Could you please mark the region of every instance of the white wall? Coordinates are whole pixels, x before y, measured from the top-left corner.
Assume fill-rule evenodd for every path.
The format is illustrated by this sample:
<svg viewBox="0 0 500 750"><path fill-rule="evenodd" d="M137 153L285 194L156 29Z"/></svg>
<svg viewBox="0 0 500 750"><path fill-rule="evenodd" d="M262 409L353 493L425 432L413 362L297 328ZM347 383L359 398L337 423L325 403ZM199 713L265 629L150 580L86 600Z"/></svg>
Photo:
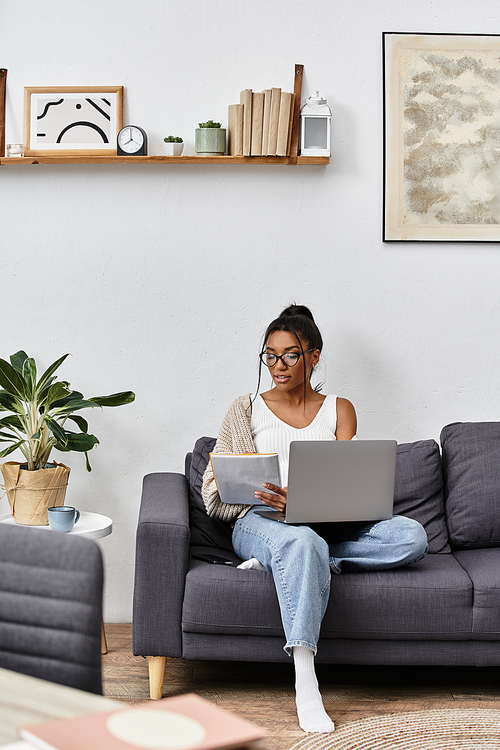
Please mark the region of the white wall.
<svg viewBox="0 0 500 750"><path fill-rule="evenodd" d="M244 166L41 166L0 168L0 294L2 314L1 358L23 348L45 366L67 351L72 353L60 373L88 396L132 388L138 397L133 405L89 414L90 424L102 443L91 455L94 472L86 474L82 456L72 456L69 501L82 509L100 511L114 518L114 534L101 544L106 560L105 620L130 622L136 523L143 475L149 471L181 471L184 457L198 435L215 433L231 399L256 387L259 339L267 323L291 300L311 306L326 341L323 372L327 392L337 392L355 402L361 437L393 437L401 442L439 436L440 428L451 421L500 419L498 345L500 252L497 245L381 243L382 161L381 31L490 33L498 32L498 4L493 1L395 0L365 1L202 0L126 2L46 0L42 5L22 0L2 0L0 11L0 65L8 68L7 142L21 142L24 85L125 85L125 121L142 125L149 133L151 154L161 153L163 136L180 133L186 142L185 153L194 153L194 129L202 119L226 119L227 104L237 102L241 88L292 87L295 62L305 65L304 94L318 87L333 108L333 155L329 167Z"/></svg>

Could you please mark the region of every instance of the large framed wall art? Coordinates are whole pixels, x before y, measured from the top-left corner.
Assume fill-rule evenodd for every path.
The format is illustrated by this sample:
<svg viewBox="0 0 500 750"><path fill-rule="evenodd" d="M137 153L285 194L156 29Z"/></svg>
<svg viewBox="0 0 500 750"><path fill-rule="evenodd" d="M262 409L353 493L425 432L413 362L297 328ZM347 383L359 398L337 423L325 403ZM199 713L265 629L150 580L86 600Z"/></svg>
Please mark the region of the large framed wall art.
<svg viewBox="0 0 500 750"><path fill-rule="evenodd" d="M383 33L384 73L384 241L443 241L500 242L500 35L423 34Z"/></svg>
<svg viewBox="0 0 500 750"><path fill-rule="evenodd" d="M95 87L25 87L24 92L24 137L25 155L31 156L50 155L116 155L116 137L123 124L123 86Z"/></svg>

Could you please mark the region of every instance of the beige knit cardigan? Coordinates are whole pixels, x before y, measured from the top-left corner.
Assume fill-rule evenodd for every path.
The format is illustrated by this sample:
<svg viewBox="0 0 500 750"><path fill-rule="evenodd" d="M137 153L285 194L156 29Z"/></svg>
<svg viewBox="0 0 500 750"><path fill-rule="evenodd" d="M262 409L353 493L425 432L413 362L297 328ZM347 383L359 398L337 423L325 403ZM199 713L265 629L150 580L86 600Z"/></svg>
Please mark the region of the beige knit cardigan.
<svg viewBox="0 0 500 750"><path fill-rule="evenodd" d="M231 405L223 421L213 452L218 453L237 453L256 452L252 437L250 424L251 420L251 404L250 395L238 397ZM208 515L220 520L234 523L239 518L243 517L250 509L252 505L232 504L224 503L220 500L210 461L203 475L202 490L202 496Z"/></svg>

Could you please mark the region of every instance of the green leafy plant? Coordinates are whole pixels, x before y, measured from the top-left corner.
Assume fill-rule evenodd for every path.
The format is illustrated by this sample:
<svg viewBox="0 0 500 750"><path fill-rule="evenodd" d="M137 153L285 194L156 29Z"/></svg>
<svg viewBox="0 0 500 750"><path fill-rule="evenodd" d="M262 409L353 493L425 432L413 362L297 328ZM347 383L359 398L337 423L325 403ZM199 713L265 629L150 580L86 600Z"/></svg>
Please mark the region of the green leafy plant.
<svg viewBox="0 0 500 750"><path fill-rule="evenodd" d="M54 374L69 354L64 355L50 366L37 381L36 362L22 350L10 357L10 363L0 358L0 409L0 442L9 444L0 454L1 459L19 448L25 457L29 472L46 467L52 448L64 452L76 451L85 453L87 470L91 471L87 452L100 442L96 437L88 432L88 422L80 415L75 413L87 408L120 406L134 401L136 395L130 391L85 399L83 394L70 388L70 383L57 380ZM65 428L68 419L79 429L76 433ZM10 413L2 418L2 412Z"/></svg>
<svg viewBox="0 0 500 750"><path fill-rule="evenodd" d="M169 143L173 143L171 142L178 143L182 143L183 141L184 140L180 137L175 137L171 135L165 138L164 137L164 142Z"/></svg>
<svg viewBox="0 0 500 750"><path fill-rule="evenodd" d="M199 127L202 128L219 128L221 127L221 123L215 122L212 120L210 120L204 123L199 123Z"/></svg>

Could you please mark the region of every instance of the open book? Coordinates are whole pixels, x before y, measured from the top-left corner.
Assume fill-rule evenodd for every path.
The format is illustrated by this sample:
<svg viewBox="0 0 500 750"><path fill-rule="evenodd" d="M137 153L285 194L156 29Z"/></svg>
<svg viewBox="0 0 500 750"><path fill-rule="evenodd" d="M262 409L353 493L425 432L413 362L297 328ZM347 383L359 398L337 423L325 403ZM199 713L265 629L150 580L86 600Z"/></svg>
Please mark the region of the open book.
<svg viewBox="0 0 500 750"><path fill-rule="evenodd" d="M41 750L128 750L135 748L147 748L151 750L213 750L245 747L265 737L265 732L258 726L233 714L194 694L188 694L140 704L130 708L28 725L19 729L20 736L34 748Z"/></svg>
<svg viewBox="0 0 500 750"><path fill-rule="evenodd" d="M248 504L253 505L262 504L255 496L255 490L263 490L263 482L281 486L281 482L278 457L278 453L260 454L236 454L210 453L210 460L221 502L232 504Z"/></svg>

